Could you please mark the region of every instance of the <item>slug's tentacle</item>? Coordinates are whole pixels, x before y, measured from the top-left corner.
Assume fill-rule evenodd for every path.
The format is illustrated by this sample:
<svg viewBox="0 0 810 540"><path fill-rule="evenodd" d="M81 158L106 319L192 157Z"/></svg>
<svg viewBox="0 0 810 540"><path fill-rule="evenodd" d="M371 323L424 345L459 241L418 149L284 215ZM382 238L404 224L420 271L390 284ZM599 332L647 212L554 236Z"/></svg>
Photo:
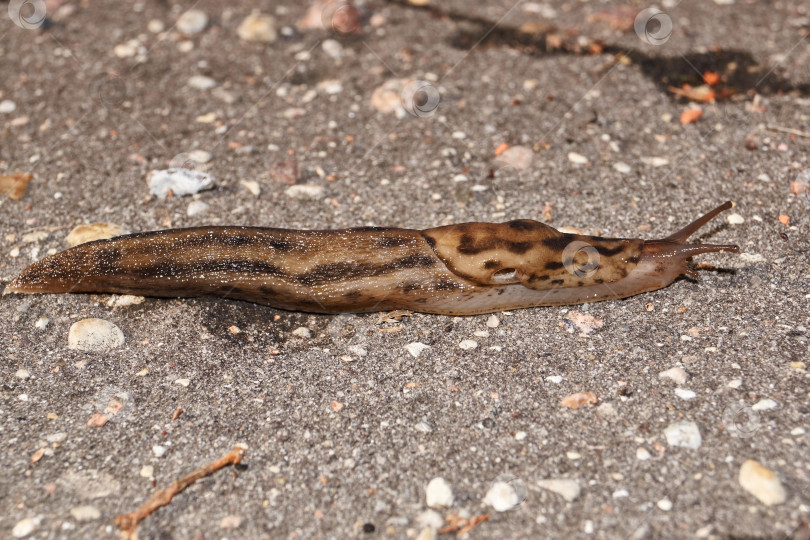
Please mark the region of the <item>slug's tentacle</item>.
<svg viewBox="0 0 810 540"><path fill-rule="evenodd" d="M565 234L534 220L518 220L500 224L468 223L423 230L373 227L318 231L239 227L204 227L140 233L82 244L29 265L2 293L59 293L76 292L121 293L168 297L215 296L246 300L283 309L325 313L381 311L399 309L450 315L467 315L538 306L573 304L626 297L664 287L682 274L696 275L684 263L695 254L740 250L736 245L685 244L688 237L722 211L732 207L727 202L676 233L660 240L624 239Z"/></svg>

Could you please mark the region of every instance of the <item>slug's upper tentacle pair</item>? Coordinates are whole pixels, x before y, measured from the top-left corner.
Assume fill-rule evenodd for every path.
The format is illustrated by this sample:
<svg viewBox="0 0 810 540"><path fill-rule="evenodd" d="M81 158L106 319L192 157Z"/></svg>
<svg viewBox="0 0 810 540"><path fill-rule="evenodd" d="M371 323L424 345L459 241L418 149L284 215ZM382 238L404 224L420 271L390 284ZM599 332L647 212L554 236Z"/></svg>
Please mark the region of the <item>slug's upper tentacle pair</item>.
<svg viewBox="0 0 810 540"><path fill-rule="evenodd" d="M468 315L537 306L573 304L626 297L667 286L681 274L696 275L684 263L695 254L723 251L739 252L737 245L685 244L687 238L719 213L733 206L728 201L669 237L660 240L616 239L563 233L533 220L517 220L504 223L467 223L422 230L372 227L314 231L242 227L205 227L148 232L86 243L56 254L31 265L7 286L4 293L61 293L76 292L121 293L163 297L220 296L251 301L283 309L325 313L380 311L398 309L450 315Z"/></svg>

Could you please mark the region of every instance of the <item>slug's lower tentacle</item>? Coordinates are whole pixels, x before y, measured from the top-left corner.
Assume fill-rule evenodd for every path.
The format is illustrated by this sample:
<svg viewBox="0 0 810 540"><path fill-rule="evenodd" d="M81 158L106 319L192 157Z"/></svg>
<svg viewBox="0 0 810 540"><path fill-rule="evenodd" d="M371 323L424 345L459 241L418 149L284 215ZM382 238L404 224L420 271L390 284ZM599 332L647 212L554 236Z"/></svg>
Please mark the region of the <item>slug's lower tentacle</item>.
<svg viewBox="0 0 810 540"><path fill-rule="evenodd" d="M518 220L505 223L468 223L423 230L373 227L317 231L239 227L203 227L141 233L87 243L55 254L29 266L2 293L62 293L75 292L122 293L164 297L216 296L246 300L283 309L325 313L380 311L398 309L453 315L467 315L538 306L572 304L627 297L666 286L682 273L694 274L685 266L686 259L701 253L740 250L734 245L684 244L689 235L732 204L727 202L673 235L661 240L621 239L565 234L533 220Z"/></svg>

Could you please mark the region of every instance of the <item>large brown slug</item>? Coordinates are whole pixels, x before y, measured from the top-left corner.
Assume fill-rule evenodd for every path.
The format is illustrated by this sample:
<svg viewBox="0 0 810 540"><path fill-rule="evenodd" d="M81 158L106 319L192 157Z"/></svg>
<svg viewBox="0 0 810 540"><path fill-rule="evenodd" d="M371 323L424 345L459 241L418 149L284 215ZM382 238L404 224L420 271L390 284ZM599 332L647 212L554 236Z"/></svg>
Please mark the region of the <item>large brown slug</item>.
<svg viewBox="0 0 810 540"><path fill-rule="evenodd" d="M517 220L504 223L466 223L421 230L371 227L312 231L243 227L202 227L141 233L86 243L48 257L28 267L8 285L3 293L119 293L163 297L217 296L245 300L282 309L326 313L382 311L400 309L447 315L468 315L539 306L574 304L627 297L667 286L681 274L696 275L684 262L695 254L723 251L739 252L737 245L685 244L687 238L721 212L733 206L728 201L671 236L660 240L618 239L563 233L534 220Z"/></svg>

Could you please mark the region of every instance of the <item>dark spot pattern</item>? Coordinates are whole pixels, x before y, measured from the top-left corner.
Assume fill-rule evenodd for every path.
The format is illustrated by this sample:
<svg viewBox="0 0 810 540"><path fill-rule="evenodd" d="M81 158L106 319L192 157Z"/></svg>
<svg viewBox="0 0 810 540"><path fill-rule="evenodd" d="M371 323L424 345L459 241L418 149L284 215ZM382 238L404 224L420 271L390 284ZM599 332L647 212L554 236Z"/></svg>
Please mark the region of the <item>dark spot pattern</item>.
<svg viewBox="0 0 810 540"><path fill-rule="evenodd" d="M496 260L487 260L489 261L485 261L483 265L485 269L492 269L497 268L500 266L500 262Z"/></svg>
<svg viewBox="0 0 810 540"><path fill-rule="evenodd" d="M459 284L451 280L441 279L434 284L433 288L436 290L448 291L449 290L455 290L459 288Z"/></svg>
<svg viewBox="0 0 810 540"><path fill-rule="evenodd" d="M393 236L389 237L385 237L375 242L375 247L384 249L385 248L397 247L405 245L409 243L410 239L406 237L398 236Z"/></svg>
<svg viewBox="0 0 810 540"><path fill-rule="evenodd" d="M549 282L553 285L562 285L564 282L564 280L562 279L556 279Z"/></svg>
<svg viewBox="0 0 810 540"><path fill-rule="evenodd" d="M545 265L545 269L548 270L558 270L562 268L563 268L564 264L563 262L557 261L548 261Z"/></svg>

